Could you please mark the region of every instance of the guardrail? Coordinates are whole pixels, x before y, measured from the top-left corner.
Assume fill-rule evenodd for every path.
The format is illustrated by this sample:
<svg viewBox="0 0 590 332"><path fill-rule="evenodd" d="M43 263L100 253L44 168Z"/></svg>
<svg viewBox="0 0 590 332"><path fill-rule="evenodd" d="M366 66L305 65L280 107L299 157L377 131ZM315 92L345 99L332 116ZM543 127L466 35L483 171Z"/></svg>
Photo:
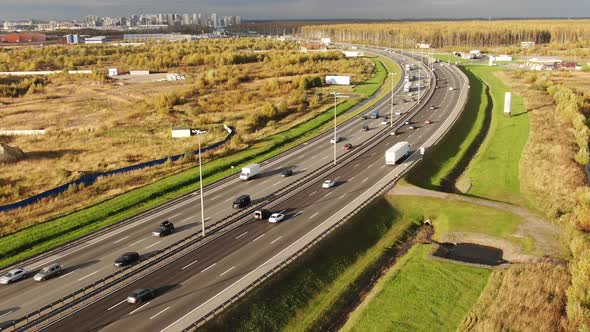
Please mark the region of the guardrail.
<svg viewBox="0 0 590 332"><path fill-rule="evenodd" d="M183 329L183 332L194 331L217 315L230 305L234 303L244 296L250 291L259 285L270 277L290 264L318 243L336 229L348 221L357 213L371 203L372 201L386 192L410 170L423 160L419 156L418 159L411 161L404 170L390 181L386 183L356 208L316 237L302 248L287 258L260 277L251 283L239 292L189 326ZM438 143L457 121L467 102L467 95L468 89L461 89L462 91L459 102L451 113L453 116L446 120L451 122L445 125L435 132L433 144ZM468 82L467 77L459 70L460 75ZM420 152L415 151L410 158ZM442 132L438 132L442 129Z"/></svg>
<svg viewBox="0 0 590 332"><path fill-rule="evenodd" d="M35 327L68 310L87 301L111 288L152 267L165 260L206 239L199 234L192 234L160 250L129 268L119 270L60 299L18 319L3 323L14 331L21 331ZM216 222L205 227L206 231L210 235L218 233L227 227L248 216L255 210L267 205L309 183L308 179L331 168L333 171L343 166L342 162L358 155L378 144L388 136L378 135L390 129L384 127L366 143L361 145L354 153L342 155L337 159L341 162L335 167L329 162L303 177L291 183L275 192L257 200L247 209L238 211ZM428 98L424 98L421 102L414 105L401 117L396 120L401 123L407 119L413 117L432 95L435 89L430 88ZM353 121L354 117L346 121Z"/></svg>

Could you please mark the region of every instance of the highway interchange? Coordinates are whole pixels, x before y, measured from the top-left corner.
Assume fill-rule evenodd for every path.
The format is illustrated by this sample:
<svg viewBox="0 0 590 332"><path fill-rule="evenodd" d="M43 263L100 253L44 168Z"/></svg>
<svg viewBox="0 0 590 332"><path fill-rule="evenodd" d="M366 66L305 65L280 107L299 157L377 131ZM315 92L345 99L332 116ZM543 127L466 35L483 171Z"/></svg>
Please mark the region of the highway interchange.
<svg viewBox="0 0 590 332"><path fill-rule="evenodd" d="M304 234L353 200L357 196L391 171L391 166L385 166L383 158L385 150L396 142L406 140L418 148L437 130L457 103L459 91L449 91L449 85L457 88L465 85L453 69L436 64L436 73L440 80L431 100L412 118L418 128L414 131L402 126L398 136L391 136L381 123L382 119L361 120L359 116L339 129L339 135L345 139L338 144L338 156L357 153L333 171L316 178L289 195L288 199L270 203L269 208L274 212L282 211L288 215L279 225L247 218L239 221L240 225L161 269L48 327L52 331L74 330L78 331L109 330L175 331L183 328L186 320L198 317L200 308L222 291L243 278L254 268L259 266L296 241ZM146 255L200 229L200 208L198 194L192 196L130 223L38 261L32 261L26 268L32 271L54 261L63 264L66 270L60 277L39 284L30 279L0 288L0 321L9 321L59 298L113 271L113 262L122 252L133 251ZM331 161L332 153L329 133L263 165L263 176L247 183L234 179L212 187L205 192L206 222L211 223L234 212L231 206L232 199L242 194L249 194L255 200L268 195ZM131 291L143 287L156 288L157 298L140 305L131 305L123 302ZM164 220L170 220L176 225L177 233L164 238L153 238L150 233ZM404 103L398 88L395 110L405 112L413 103ZM387 97L375 107L383 114L389 114L389 102ZM324 189L320 185L326 178L338 181L336 188ZM294 176L281 178L278 173L286 169L294 169ZM370 148L367 143L374 137L383 137L382 141ZM342 151L342 144L351 143L355 148L351 151ZM367 125L372 129L364 133L360 130L362 125ZM435 110L430 110L430 105L438 106ZM424 120L431 120L432 124L424 124Z"/></svg>

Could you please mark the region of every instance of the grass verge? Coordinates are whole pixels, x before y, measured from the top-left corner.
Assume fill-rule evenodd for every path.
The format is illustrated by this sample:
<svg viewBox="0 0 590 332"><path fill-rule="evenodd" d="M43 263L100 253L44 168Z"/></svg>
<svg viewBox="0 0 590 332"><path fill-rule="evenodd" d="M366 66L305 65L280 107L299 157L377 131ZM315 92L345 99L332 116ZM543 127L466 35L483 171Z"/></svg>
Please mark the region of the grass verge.
<svg viewBox="0 0 590 332"><path fill-rule="evenodd" d="M492 103L487 86L467 68L460 67L469 79L470 87L468 101L464 110L447 135L426 154L422 162L407 175L406 180L413 184L424 188L451 192L455 190L455 182L476 152L478 146L484 139L491 116Z"/></svg>
<svg viewBox="0 0 590 332"><path fill-rule="evenodd" d="M476 302L488 279L491 270L442 261L435 261L428 258L429 252L433 249L432 245L417 245L392 268L377 284L375 288L371 291L363 305L353 312L342 331L455 331L465 315Z"/></svg>
<svg viewBox="0 0 590 332"><path fill-rule="evenodd" d="M92 206L19 231L0 238L0 268L12 264L56 247L154 207L167 201L192 191L198 188L198 168L193 168L138 189L125 193ZM210 184L238 171L241 165L270 158L317 135L325 130L332 118L333 113L328 111L310 120L255 144L249 148L204 164L203 169L204 185ZM365 98L375 94L381 86L385 87L376 97L376 100L386 95L392 83L386 73L400 69L393 62L374 58L375 66L374 74L358 91L365 94ZM337 114L344 113L360 102L362 98L346 101L337 106ZM343 121L359 113L374 105L378 101L372 100L353 112L349 113L339 120ZM395 77L399 80L399 74ZM236 166L233 170L230 166Z"/></svg>
<svg viewBox="0 0 590 332"><path fill-rule="evenodd" d="M224 330L229 331L276 331L281 330L290 331L317 330L329 323L340 309L348 303L348 297L358 295L357 290L364 286L370 269L388 252L392 250L392 245L410 228L417 224L419 220L401 217L391 205L389 199L382 198L375 201L298 260L254 290L244 298L204 326L203 330L210 331ZM359 279L365 282L355 283Z"/></svg>

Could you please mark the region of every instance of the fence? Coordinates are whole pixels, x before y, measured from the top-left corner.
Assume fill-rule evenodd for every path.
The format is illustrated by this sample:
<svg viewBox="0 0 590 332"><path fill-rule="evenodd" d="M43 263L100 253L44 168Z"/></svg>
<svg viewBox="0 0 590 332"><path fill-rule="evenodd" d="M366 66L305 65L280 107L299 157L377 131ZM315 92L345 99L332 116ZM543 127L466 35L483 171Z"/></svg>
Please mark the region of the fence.
<svg viewBox="0 0 590 332"><path fill-rule="evenodd" d="M105 172L86 175L80 178L75 180L17 202L1 206L0 207L0 212L6 212L27 206L35 203L42 199L60 194L66 191L73 186L86 185L90 185L95 182L98 178L108 176L119 174L165 164L169 160L173 162L178 160L184 157L184 153L172 156L163 158L125 167ZM203 153L217 149L223 146L229 142L235 133L232 129L224 125L229 134L222 140L206 147L201 149ZM197 155L200 151L196 150L192 152Z"/></svg>

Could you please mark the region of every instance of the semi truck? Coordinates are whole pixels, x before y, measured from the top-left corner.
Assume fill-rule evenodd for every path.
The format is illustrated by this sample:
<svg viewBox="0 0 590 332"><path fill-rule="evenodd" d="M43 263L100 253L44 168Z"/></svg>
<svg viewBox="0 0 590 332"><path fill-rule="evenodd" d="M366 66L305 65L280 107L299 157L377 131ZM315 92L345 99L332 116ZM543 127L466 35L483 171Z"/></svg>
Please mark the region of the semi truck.
<svg viewBox="0 0 590 332"><path fill-rule="evenodd" d="M260 173L261 168L259 164L252 164L242 168L242 171L240 175L240 179L243 180L249 180L253 178Z"/></svg>
<svg viewBox="0 0 590 332"><path fill-rule="evenodd" d="M404 85L404 89L403 91L407 93L410 92L411 88L411 84L410 82L406 82Z"/></svg>
<svg viewBox="0 0 590 332"><path fill-rule="evenodd" d="M392 147L387 150L385 154L385 160L387 165L394 165L401 159L409 154L410 150L410 144L407 142L398 142Z"/></svg>

